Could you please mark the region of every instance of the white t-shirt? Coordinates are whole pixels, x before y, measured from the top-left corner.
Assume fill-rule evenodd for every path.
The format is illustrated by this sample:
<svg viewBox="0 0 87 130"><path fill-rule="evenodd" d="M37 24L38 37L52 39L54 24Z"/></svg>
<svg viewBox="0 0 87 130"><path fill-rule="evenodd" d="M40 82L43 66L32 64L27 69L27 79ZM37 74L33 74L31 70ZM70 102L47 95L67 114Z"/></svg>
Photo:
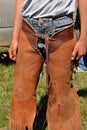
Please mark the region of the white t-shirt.
<svg viewBox="0 0 87 130"><path fill-rule="evenodd" d="M29 16L31 18L36 18L47 17L45 18L50 17L57 17L65 15L67 15L74 12L75 10L75 1L77 0L24 0L22 7L22 13L23 17L27 17Z"/></svg>

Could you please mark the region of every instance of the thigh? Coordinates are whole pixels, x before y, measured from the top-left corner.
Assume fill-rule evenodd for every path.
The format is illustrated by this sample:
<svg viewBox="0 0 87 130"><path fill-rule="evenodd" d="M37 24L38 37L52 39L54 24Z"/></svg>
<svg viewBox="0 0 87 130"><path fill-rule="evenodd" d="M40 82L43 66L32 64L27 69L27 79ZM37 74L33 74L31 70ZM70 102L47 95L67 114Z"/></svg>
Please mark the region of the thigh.
<svg viewBox="0 0 87 130"><path fill-rule="evenodd" d="M65 77L65 79L68 75L67 74L71 75L70 74L70 70L71 62L71 55L74 47L76 43L76 39L74 36L74 38L68 41L61 46L55 51L54 52L49 54L49 65L50 73L50 77L52 80L57 79L59 79Z"/></svg>
<svg viewBox="0 0 87 130"><path fill-rule="evenodd" d="M60 95L60 97L64 97L62 96L66 95L64 96L68 95L71 85L71 54L76 42L76 39L74 38L68 41L58 48L55 52L51 53L50 52L49 59L49 67L50 83L50 92L57 94L55 95Z"/></svg>
<svg viewBox="0 0 87 130"><path fill-rule="evenodd" d="M18 90L18 95L20 95L19 92L23 93L21 94L24 99L23 94L25 90L26 94L27 95L31 94L35 95L35 92L37 84L39 79L39 75L43 64L44 60L38 53L35 49L33 49L31 45L29 40L26 35L23 31L21 31L19 40L18 51L16 65L15 77L14 84L14 90L17 90L13 92L16 93L17 96L17 92ZM20 90L21 88L21 92Z"/></svg>

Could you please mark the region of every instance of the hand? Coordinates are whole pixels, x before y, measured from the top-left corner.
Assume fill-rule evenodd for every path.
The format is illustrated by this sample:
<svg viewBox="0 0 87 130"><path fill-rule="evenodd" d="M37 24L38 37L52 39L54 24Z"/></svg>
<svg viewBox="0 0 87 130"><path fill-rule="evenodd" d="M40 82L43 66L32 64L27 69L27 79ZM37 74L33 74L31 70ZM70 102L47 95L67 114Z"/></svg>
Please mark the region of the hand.
<svg viewBox="0 0 87 130"><path fill-rule="evenodd" d="M85 40L83 40L79 39L76 44L73 51L71 56L71 60L79 60L81 57L82 56L86 54L87 50L87 41Z"/></svg>
<svg viewBox="0 0 87 130"><path fill-rule="evenodd" d="M10 47L8 53L9 51L9 56L11 60L16 61L17 52L18 48L18 41L13 40L11 43Z"/></svg>

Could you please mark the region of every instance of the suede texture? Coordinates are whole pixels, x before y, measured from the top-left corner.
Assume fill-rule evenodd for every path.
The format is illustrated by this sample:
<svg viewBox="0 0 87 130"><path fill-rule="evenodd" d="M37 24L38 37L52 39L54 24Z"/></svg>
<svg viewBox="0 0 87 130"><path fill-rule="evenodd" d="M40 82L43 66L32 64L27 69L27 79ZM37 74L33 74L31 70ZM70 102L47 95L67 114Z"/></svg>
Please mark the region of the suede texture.
<svg viewBox="0 0 87 130"><path fill-rule="evenodd" d="M76 42L76 40L73 36L72 30L69 31L69 33L67 31L67 36L66 34L65 30L61 31L61 37L59 34L60 32L55 34L51 37L46 36L38 34L28 25L26 27L26 25L22 23L22 29L20 33L17 58L15 74L14 79L14 84L12 96L12 102L10 116L10 130L26 130L26 126L29 130L33 130L33 124L35 119L36 111L36 90L39 79L39 76L44 62L44 58L38 54L37 49L37 36L45 38L46 46L46 54L47 72L49 76L48 93L48 99L47 114L46 112L48 125L48 130L81 130L81 119L79 103L77 94L75 88L70 83L70 78L71 74L70 70L71 60L71 54ZM51 51L49 50L50 46L50 38L51 40L52 47L53 49L53 44L56 39L55 45L57 41L57 45L58 44L58 40L61 41L61 44L57 46L53 51L51 48ZM68 36L68 35L71 31L71 35ZM65 38L65 35L68 37Z"/></svg>

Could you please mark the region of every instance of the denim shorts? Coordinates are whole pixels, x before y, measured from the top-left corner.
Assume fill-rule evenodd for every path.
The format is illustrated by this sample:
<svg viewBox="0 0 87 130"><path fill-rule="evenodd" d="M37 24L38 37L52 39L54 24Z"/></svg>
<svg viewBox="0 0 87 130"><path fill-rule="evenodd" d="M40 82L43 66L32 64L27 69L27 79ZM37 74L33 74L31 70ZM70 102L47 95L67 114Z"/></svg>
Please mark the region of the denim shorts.
<svg viewBox="0 0 87 130"><path fill-rule="evenodd" d="M40 34L44 34L50 36L54 33L64 29L65 28L66 28L72 24L73 24L73 20L72 15L68 15L64 16L56 18L41 18L37 19L26 17L25 19L32 25L36 32Z"/></svg>
<svg viewBox="0 0 87 130"><path fill-rule="evenodd" d="M66 28L72 25L73 24L73 20L71 16L72 15L67 15L69 16L65 16L57 18L42 18L36 19L27 17L25 18L27 21L28 22L31 24L35 31L39 34L43 34L48 36L52 36L55 32L58 32L64 29L65 28ZM45 59L46 55L46 51L45 40L41 38L38 38L38 51L40 55L42 55Z"/></svg>

